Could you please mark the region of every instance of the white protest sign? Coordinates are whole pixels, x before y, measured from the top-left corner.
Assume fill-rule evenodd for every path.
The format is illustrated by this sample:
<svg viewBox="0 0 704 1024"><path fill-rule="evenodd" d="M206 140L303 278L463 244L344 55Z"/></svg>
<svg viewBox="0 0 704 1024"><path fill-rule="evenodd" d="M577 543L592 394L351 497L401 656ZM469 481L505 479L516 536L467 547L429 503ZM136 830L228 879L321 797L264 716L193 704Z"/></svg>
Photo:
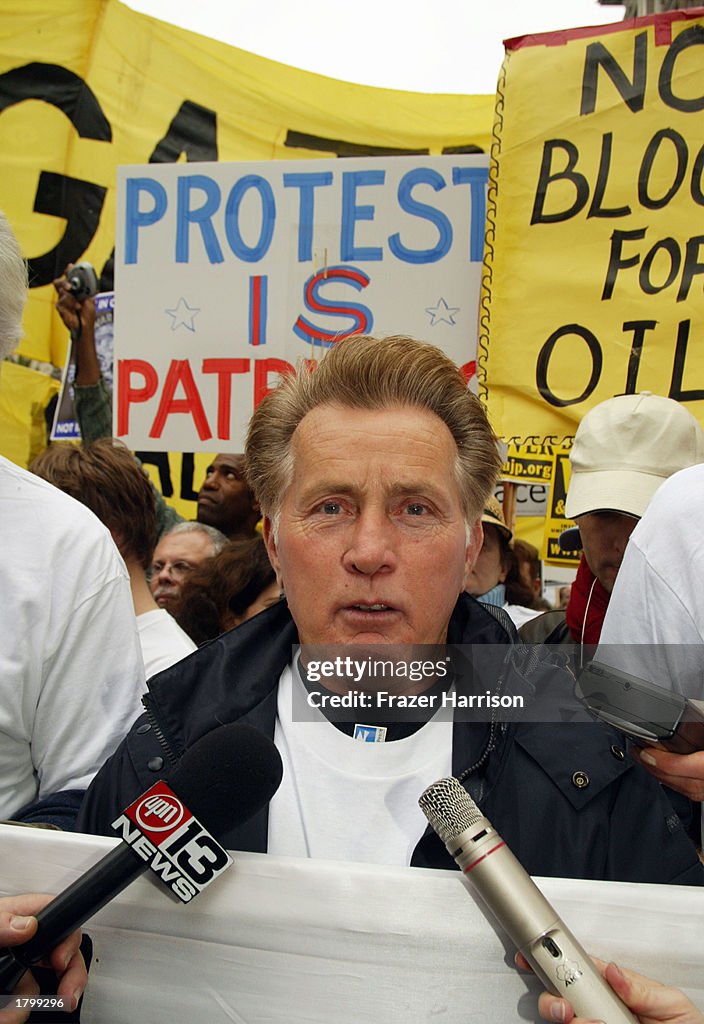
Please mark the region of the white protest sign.
<svg viewBox="0 0 704 1024"><path fill-rule="evenodd" d="M114 433L135 450L241 451L251 411L282 374L305 359L316 360L338 339L353 333L407 334L432 342L448 353L471 381L475 371L478 305L483 250L488 158L484 154L324 160L146 165L119 168L116 253L115 372L116 392Z"/></svg>

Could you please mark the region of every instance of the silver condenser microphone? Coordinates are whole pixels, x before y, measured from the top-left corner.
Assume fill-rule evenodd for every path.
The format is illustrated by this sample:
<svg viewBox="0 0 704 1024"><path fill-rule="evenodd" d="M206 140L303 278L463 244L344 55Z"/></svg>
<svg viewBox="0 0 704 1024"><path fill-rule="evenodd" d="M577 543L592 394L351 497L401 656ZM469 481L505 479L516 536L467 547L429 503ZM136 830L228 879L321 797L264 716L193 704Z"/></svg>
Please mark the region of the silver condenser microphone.
<svg viewBox="0 0 704 1024"><path fill-rule="evenodd" d="M636 1019L604 980L590 958L543 895L525 870L457 779L452 777L440 780L426 789L419 799L419 803L428 820L462 871L466 883L477 892L546 987L554 994L568 999L578 1016L613 1024L637 1024Z"/></svg>

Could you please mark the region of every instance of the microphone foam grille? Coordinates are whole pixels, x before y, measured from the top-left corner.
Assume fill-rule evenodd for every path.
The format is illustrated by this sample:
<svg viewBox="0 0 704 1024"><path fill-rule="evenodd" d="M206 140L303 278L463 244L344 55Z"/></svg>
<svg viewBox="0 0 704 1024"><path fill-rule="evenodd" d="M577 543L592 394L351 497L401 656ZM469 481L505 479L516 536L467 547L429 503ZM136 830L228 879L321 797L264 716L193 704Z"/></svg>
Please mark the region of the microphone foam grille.
<svg viewBox="0 0 704 1024"><path fill-rule="evenodd" d="M446 844L471 827L484 816L479 808L456 778L450 777L435 782L424 791L419 799L419 804L430 824L441 839Z"/></svg>
<svg viewBox="0 0 704 1024"><path fill-rule="evenodd" d="M258 729L242 723L232 723L217 727L197 740L187 749L178 763L166 778L167 783L207 830L219 839L231 828L245 822L269 802L281 782L283 769L280 755L272 741Z"/></svg>

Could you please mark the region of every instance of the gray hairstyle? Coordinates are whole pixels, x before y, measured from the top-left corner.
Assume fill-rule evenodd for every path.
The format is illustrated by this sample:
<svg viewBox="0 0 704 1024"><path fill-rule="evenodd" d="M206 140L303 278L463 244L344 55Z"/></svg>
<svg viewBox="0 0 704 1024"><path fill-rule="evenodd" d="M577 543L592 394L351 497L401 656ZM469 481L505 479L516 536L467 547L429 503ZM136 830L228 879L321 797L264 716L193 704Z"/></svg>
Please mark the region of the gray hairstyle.
<svg viewBox="0 0 704 1024"><path fill-rule="evenodd" d="M22 316L27 293L27 268L16 239L4 214L0 210L0 361L11 353L22 335Z"/></svg>
<svg viewBox="0 0 704 1024"><path fill-rule="evenodd" d="M291 441L299 424L309 412L319 406L380 410L409 406L430 411L445 423L456 445L455 474L469 531L475 525L494 486L502 464L495 436L478 398L470 392L457 366L439 348L403 335L380 338L355 334L337 342L311 372L302 365L297 373L282 376L278 385L263 398L251 417L245 451L247 478L265 516L269 517L276 532L282 501L295 473Z"/></svg>
<svg viewBox="0 0 704 1024"><path fill-rule="evenodd" d="M199 531L205 534L211 541L213 545L213 554L218 554L229 541L228 537L214 527L195 521L184 521L177 524L163 534L161 538L175 534L193 532Z"/></svg>

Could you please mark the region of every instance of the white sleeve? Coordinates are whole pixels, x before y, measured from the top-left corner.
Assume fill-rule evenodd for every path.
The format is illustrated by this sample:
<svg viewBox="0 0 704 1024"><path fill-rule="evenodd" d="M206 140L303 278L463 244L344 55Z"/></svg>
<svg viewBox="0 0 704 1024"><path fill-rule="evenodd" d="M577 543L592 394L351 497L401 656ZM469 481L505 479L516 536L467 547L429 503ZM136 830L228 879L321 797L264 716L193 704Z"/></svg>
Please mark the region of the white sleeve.
<svg viewBox="0 0 704 1024"><path fill-rule="evenodd" d="M127 571L108 531L84 505L0 456L0 526L4 535L0 574L0 818L7 818L25 805L63 789L84 788L139 715L145 680Z"/></svg>
<svg viewBox="0 0 704 1024"><path fill-rule="evenodd" d="M116 552L104 552L113 564L95 591L87 594L77 607L66 608L65 626L58 647L46 661L42 686L34 717L31 742L33 762L37 777L39 798L64 789L84 789L127 732L132 723L142 710L141 697L145 690L145 676L128 580Z"/></svg>
<svg viewBox="0 0 704 1024"><path fill-rule="evenodd" d="M701 699L704 670L704 655L703 640L696 616L696 609L700 599L698 592L689 593L686 584L686 575L678 571L676 551L672 551L667 574L657 569L645 551L639 525L631 536L611 595L601 634L597 655L601 661L690 697Z"/></svg>

